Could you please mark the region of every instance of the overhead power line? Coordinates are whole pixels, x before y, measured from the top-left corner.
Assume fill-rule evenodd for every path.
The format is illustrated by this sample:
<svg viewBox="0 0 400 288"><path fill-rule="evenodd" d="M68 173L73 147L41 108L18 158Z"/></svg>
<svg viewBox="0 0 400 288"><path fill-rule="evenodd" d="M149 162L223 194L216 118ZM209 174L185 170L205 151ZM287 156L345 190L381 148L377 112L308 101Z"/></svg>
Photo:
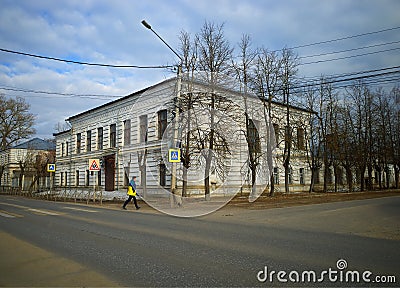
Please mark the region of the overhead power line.
<svg viewBox="0 0 400 288"><path fill-rule="evenodd" d="M323 41L307 44L291 47L288 49L296 49L301 48L318 45L330 43L359 37L375 34L391 31L395 30L400 29L400 26L396 26L398 27L394 27L380 30L376 31L353 35L339 38Z"/></svg>
<svg viewBox="0 0 400 288"><path fill-rule="evenodd" d="M322 60L318 60L304 63L300 63L299 65L305 65L321 63L333 61L348 59L352 58L359 57L376 54L398 50L400 49L400 47L396 47L396 48L387 49L383 50L365 53L361 54L346 56L335 58Z"/></svg>
<svg viewBox="0 0 400 288"><path fill-rule="evenodd" d="M336 75L326 75L321 81L321 76L312 78L301 79L297 79L296 84L291 87L291 89L298 90L312 86L318 85L322 80L324 84L340 84L334 87L339 88L348 87L353 81L360 80L366 80L365 84L369 84L374 85L382 83L398 82L400 79L400 66L395 66L378 69L347 73ZM82 94L68 93L45 91L22 88L6 86L0 86L0 90L12 91L38 94L52 95L64 97L74 97L94 99L108 99L123 97L120 95L86 94Z"/></svg>
<svg viewBox="0 0 400 288"><path fill-rule="evenodd" d="M81 98L98 99L121 98L119 97L123 97L119 95L112 95L92 94L82 94L68 93L56 92L37 90L21 88L16 87L2 86L0 89L1 90L11 91L18 92L31 93L38 94L55 95L63 97L77 97Z"/></svg>
<svg viewBox="0 0 400 288"><path fill-rule="evenodd" d="M347 77L341 79L329 78L328 78L322 82L325 84L333 84L346 82L350 82L360 80L371 79L380 77L384 76L385 78L381 80L383 81L381 82L386 82L390 79L391 80L396 80L400 78L398 77L391 77L397 74L400 74L400 70L394 70L396 71L391 71L366 75L359 76ZM300 89L310 87L308 86L319 85L314 83L312 84L308 83L304 84L299 83L299 84L292 87L290 88L295 89ZM373 81L378 83L378 80Z"/></svg>
<svg viewBox="0 0 400 288"><path fill-rule="evenodd" d="M176 66L170 65L161 65L151 66L129 65L115 65L111 64L93 63L77 61L70 60L52 57L39 55L28 53L17 51L1 48L0 47L0 51L8 53L16 54L31 57L43 59L56 61L60 62L76 64L92 66L96 66L114 68L128 68L149 69L159 69L172 68Z"/></svg>
<svg viewBox="0 0 400 288"><path fill-rule="evenodd" d="M396 44L400 43L400 39L399 41L396 41L378 44L360 47L343 50L330 52L323 53L311 55L300 56L299 59L310 58L326 56L336 54L361 50L378 47L389 45Z"/></svg>

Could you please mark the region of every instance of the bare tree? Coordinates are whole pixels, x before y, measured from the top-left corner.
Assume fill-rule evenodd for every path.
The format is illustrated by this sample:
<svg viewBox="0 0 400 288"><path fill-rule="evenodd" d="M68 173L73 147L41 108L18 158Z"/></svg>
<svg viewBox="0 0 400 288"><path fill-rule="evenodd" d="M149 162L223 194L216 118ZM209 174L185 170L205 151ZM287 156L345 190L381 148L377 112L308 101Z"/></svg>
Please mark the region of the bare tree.
<svg viewBox="0 0 400 288"><path fill-rule="evenodd" d="M263 48L259 50L251 80L251 86L256 93L263 104L264 114L264 120L267 127L267 134L274 128L270 126L271 121L278 121L272 111L272 102L276 100L278 94L282 89L281 73L282 63L282 58L274 51L269 51ZM275 135L279 136L279 127L274 135L267 135L267 139L271 140L273 136L273 141L267 144L267 155L272 156L273 145L279 146L278 139ZM273 197L275 189L273 174L270 174L270 191L269 195ZM269 164L269 168L271 172L273 168L272 159L270 159Z"/></svg>
<svg viewBox="0 0 400 288"><path fill-rule="evenodd" d="M305 104L307 109L311 111L315 111L317 113L309 113L307 121L307 127L304 129L305 133L305 137L308 146L306 150L306 156L309 167L311 171L311 178L309 190L310 193L314 191L314 187L319 171L323 165L322 159L323 149L323 143L322 118L319 116L322 115L323 102L324 100L321 94L316 91L317 84L310 84L304 93L306 102Z"/></svg>
<svg viewBox="0 0 400 288"><path fill-rule="evenodd" d="M355 133L354 137L356 137L355 141L356 149L355 157L357 165L358 172L360 176L360 190L364 191L366 185L368 190L372 190L373 152L372 154L373 148L372 116L372 95L366 85L360 81L354 83L348 91L347 89L347 94L353 102L351 116L355 121ZM366 169L369 177L365 180L365 173Z"/></svg>
<svg viewBox="0 0 400 288"><path fill-rule="evenodd" d="M32 191L36 184L36 186L38 190L42 187L40 187L40 179L41 179L48 176L50 172L47 172L47 164L54 163L55 159L55 151L40 151L36 153L34 159L32 159L32 170L34 173L33 177L33 181L31 183L29 190Z"/></svg>
<svg viewBox="0 0 400 288"><path fill-rule="evenodd" d="M400 87L396 86L391 90L390 94L390 100L393 105L391 105L392 109L390 111L391 116L390 119L392 120L389 126L391 131L390 136L390 155L391 161L394 167L395 187L397 189L399 188L400 182L399 176L400 172L400 151L399 146L400 148Z"/></svg>
<svg viewBox="0 0 400 288"><path fill-rule="evenodd" d="M226 97L221 97L221 95L217 95L215 87L218 85L223 85L227 75L231 69L231 62L233 49L225 37L223 28L223 24L219 25L209 22L205 22L199 34L197 34L198 52L199 52L198 69L204 73L206 83L208 83L210 90L204 98L203 105L205 103L210 112L210 131L204 139L208 142L207 145L203 145L203 149L207 148L208 152L204 155L205 159L204 186L205 184L205 199L210 200L210 171L213 154L219 135L215 129L216 125L215 113L216 109L221 110L223 105L227 104ZM222 148L224 145L220 145Z"/></svg>
<svg viewBox="0 0 400 288"><path fill-rule="evenodd" d="M291 169L291 155L292 151L293 131L293 127L291 124L290 110L291 100L290 98L291 94L291 88L294 83L294 77L297 73L298 59L297 55L290 49L284 48L282 51L282 88L283 102L286 106L285 134L284 141L285 139L285 144L283 156L283 165L285 169L285 192L289 194L289 176Z"/></svg>
<svg viewBox="0 0 400 288"><path fill-rule="evenodd" d="M35 119L35 116L29 112L30 106L23 98L19 97L15 99L8 99L3 95L0 94L0 136L1 140L0 147L0 151L8 148L19 141L19 140L27 138L35 133L35 129L33 127Z"/></svg>
<svg viewBox="0 0 400 288"><path fill-rule="evenodd" d="M192 128L193 121L192 117L193 117L192 113L195 105L199 100L199 94L194 92L194 84L195 78L194 74L198 59L197 39L192 40L190 34L182 30L180 37L181 47L180 47L182 58L182 68L186 73L186 80L187 85L183 85L178 105L181 111L185 112L181 118L185 118L180 121L181 140L182 138L181 147L182 170L183 168L182 175L182 197L187 197L188 179L188 171L192 164L192 156L194 152L192 148L193 138L194 138Z"/></svg>
<svg viewBox="0 0 400 288"><path fill-rule="evenodd" d="M241 85L240 86L244 107L245 129L243 132L247 143L248 157L247 166L250 171L251 179L251 192L250 197L255 197L256 193L257 170L260 165L263 154L261 147L259 131L254 119L251 119L251 111L249 111L248 102L248 90L250 83L251 74L254 63L254 60L257 55L256 51L251 49L251 40L249 35L243 35L240 43L239 44L240 53L237 62L233 64L236 73L236 77Z"/></svg>

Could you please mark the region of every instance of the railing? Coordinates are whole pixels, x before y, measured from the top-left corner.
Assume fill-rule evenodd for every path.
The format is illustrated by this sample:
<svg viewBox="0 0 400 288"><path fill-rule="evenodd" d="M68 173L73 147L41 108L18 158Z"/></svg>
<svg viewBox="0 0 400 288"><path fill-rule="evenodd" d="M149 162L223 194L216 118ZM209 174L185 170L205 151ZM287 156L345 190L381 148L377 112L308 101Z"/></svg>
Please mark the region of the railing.
<svg viewBox="0 0 400 288"><path fill-rule="evenodd" d="M98 190L94 191L93 188L64 188L48 189L40 191L26 191L22 190L18 187L0 186L0 194L7 195L15 195L28 197L42 199L57 201L71 201L78 202L85 202L89 205L89 202L98 202L102 204L104 199L102 190Z"/></svg>

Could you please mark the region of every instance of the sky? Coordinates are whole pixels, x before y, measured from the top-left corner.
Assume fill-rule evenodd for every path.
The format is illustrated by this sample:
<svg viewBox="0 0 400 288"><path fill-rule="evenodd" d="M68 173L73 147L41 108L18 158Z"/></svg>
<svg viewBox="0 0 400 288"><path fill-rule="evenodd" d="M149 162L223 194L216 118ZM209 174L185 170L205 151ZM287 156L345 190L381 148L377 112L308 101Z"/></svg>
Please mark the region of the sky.
<svg viewBox="0 0 400 288"><path fill-rule="evenodd" d="M0 0L0 48L31 54L83 62L117 65L132 65L149 66L170 65L177 62L177 57L149 30L142 26L141 21L146 20L159 35L175 49L179 49L179 33L184 30L193 35L198 32L206 21L224 25L225 36L232 46L236 48L243 34L248 34L252 40L253 47L264 47L270 50L278 50L286 47L293 48L300 58L299 75L303 77L349 73L400 66L400 0L324 0L245 0L155 0L149 1L129 0L68 0L64 1L42 0ZM8 97L23 97L31 106L31 112L36 115L36 137L52 139L55 125L74 115L129 94L174 76L175 72L169 69L116 68L81 65L41 59L0 51L0 92ZM329 53L351 49L347 52L310 57L309 56ZM331 60L319 63L309 63L322 60ZM107 95L93 97L81 95Z"/></svg>

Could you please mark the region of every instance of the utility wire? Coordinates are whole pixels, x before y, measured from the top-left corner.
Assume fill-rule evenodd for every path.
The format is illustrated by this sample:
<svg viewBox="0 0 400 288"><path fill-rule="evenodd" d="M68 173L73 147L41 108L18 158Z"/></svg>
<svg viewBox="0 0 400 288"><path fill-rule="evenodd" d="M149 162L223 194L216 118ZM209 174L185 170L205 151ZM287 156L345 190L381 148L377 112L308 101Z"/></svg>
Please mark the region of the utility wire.
<svg viewBox="0 0 400 288"><path fill-rule="evenodd" d="M58 58L27 53L23 52L0 48L0 51L8 53L16 54L26 56L43 59L57 61L67 63L78 64L82 65L95 66L105 67L116 68L128 68L149 69L159 69L172 68L176 66L171 65L162 65L150 66L128 65L113 65L111 64L93 63L76 61Z"/></svg>
<svg viewBox="0 0 400 288"><path fill-rule="evenodd" d="M361 54L354 55L341 57L330 59L313 61L304 63L300 63L299 65L305 65L321 63L327 62L340 60L347 59L364 56L370 55L377 54L385 52L393 51L398 50L400 49L400 47L395 47L397 48L394 48L383 50L372 52L365 53Z"/></svg>
<svg viewBox="0 0 400 288"><path fill-rule="evenodd" d="M337 88L344 88L352 85L350 82L358 80L365 80L365 84L369 84L373 85L381 83L386 83L395 82L400 80L400 66L393 66L395 67L390 67L372 70L355 72L346 74L325 76L323 82L325 84L340 84L334 86ZM0 87L0 90L16 91L19 92L40 94L53 95L57 95L63 97L74 97L94 99L100 99L119 98L123 96L117 95L86 94L79 94L55 92L35 90L6 86ZM304 88L312 86L319 86L321 79L320 77L316 77L313 79L296 79L297 83L290 88L299 91ZM283 89L278 89L275 92L281 91ZM393 71L387 71L389 70L395 70ZM367 74L369 75L362 75Z"/></svg>
<svg viewBox="0 0 400 288"><path fill-rule="evenodd" d="M395 41L391 42L385 43L360 47L354 48L338 51L323 53L311 55L301 56L297 59L311 58L324 56L342 53L354 51L367 49L372 48L389 45L400 43L400 41Z"/></svg>
<svg viewBox="0 0 400 288"><path fill-rule="evenodd" d="M111 95L91 94L82 94L66 93L56 92L44 91L28 89L14 87L2 86L4 87L0 87L0 90L12 91L17 92L32 93L39 94L56 95L64 97L76 97L93 99L95 98L99 99L118 98L123 97L121 96Z"/></svg>
<svg viewBox="0 0 400 288"><path fill-rule="evenodd" d="M349 39L365 36L369 35L376 34L384 32L391 31L395 30L400 29L400 26L396 26L398 27L394 27L381 30L377 31L370 32L354 35L343 37L335 39L317 42L309 44L300 45L288 48L289 49L295 49L307 47L312 46L329 43L346 40ZM280 51L282 50L278 50L276 51Z"/></svg>
<svg viewBox="0 0 400 288"><path fill-rule="evenodd" d="M315 81L319 81L322 79L320 78L327 79L336 79L344 77L352 76L356 75L373 73L397 69L400 69L400 66L391 66L393 67L388 67L377 69L369 70L354 72L344 73L340 74L324 75L308 77L305 77L297 78L297 81L307 82L307 83Z"/></svg>
<svg viewBox="0 0 400 288"><path fill-rule="evenodd" d="M47 56L38 55L36 54L28 53L2 48L0 48L0 51L8 53L16 54L31 57L68 63L84 65L93 66L107 67L114 68L127 68L150 69L157 69L174 68L176 65L159 65L151 66L129 65L118 65L98 63L94 63L78 61L64 59ZM369 35L390 31L400 29L400 26L394 27L371 32L348 36L330 40L323 41L307 44L294 46L287 49L296 49L301 48L323 44L335 42L353 38ZM299 57L301 58L315 57L314 55L309 56ZM280 50L275 50L275 52L282 51ZM339 52L334 52L330 54L337 53L341 53ZM388 43L391 44L398 42Z"/></svg>

